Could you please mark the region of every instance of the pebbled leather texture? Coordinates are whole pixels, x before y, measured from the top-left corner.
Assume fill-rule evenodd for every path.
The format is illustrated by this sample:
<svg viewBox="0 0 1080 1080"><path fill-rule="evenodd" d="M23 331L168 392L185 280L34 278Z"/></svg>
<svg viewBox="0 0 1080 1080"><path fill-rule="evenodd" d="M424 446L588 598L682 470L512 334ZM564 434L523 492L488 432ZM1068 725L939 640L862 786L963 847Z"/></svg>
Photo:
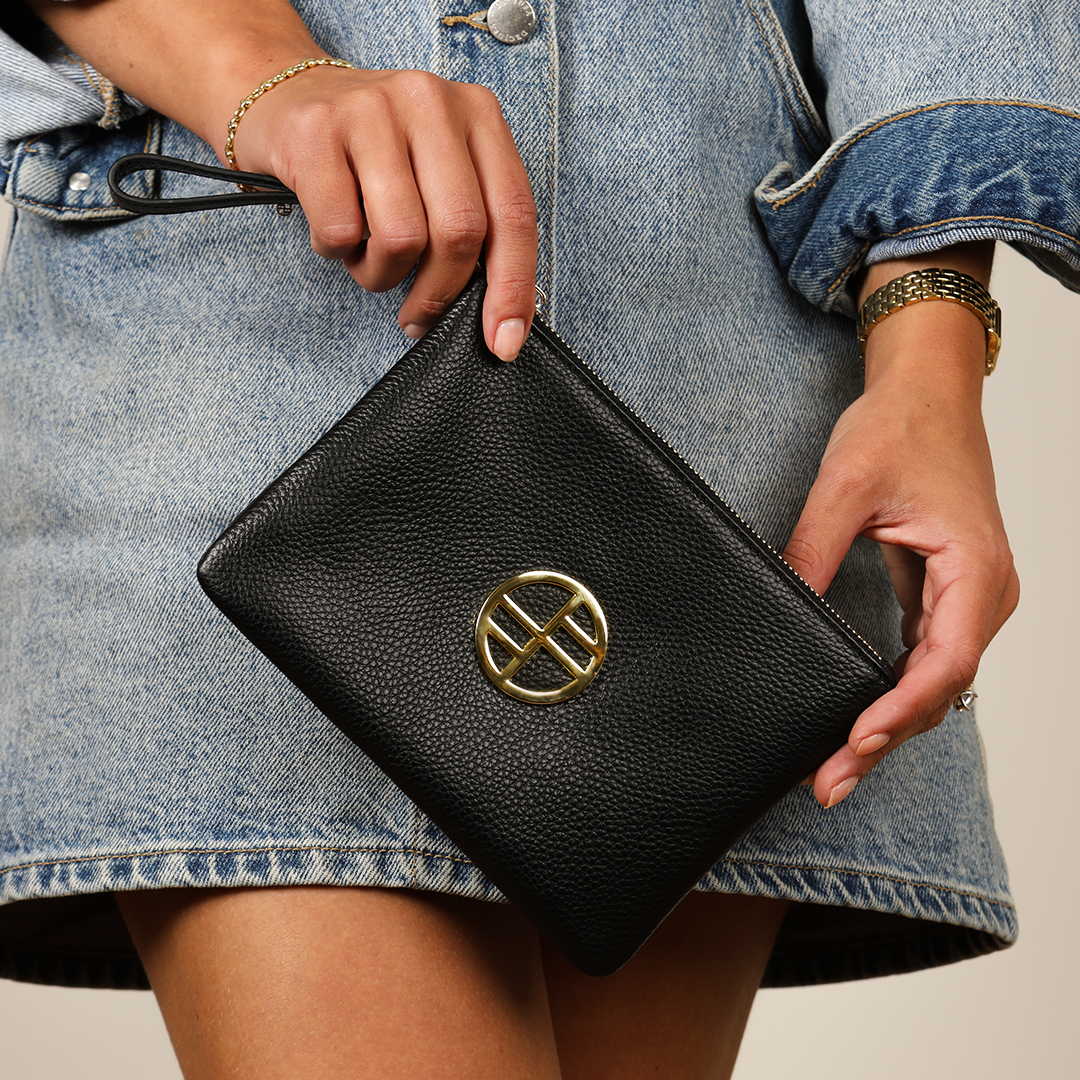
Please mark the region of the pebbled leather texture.
<svg viewBox="0 0 1080 1080"><path fill-rule="evenodd" d="M447 315L337 424L245 510L209 550L198 567L201 585L230 619L409 795L579 969L606 975L625 963L680 900L750 824L843 743L858 713L895 684L893 673L691 470L538 321L517 361L505 365L484 347L480 321L484 281L477 277ZM518 701L489 682L477 660L473 626L489 593L512 575L539 568L570 575L591 590L606 612L610 646L597 676L580 694L552 706Z"/></svg>

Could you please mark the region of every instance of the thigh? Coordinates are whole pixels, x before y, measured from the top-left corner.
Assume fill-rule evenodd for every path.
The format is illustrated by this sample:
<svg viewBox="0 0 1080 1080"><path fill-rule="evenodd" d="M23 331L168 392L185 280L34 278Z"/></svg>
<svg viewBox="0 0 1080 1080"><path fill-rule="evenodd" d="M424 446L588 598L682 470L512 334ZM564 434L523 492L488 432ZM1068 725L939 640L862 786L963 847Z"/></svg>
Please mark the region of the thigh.
<svg viewBox="0 0 1080 1080"><path fill-rule="evenodd" d="M187 1080L256 1075L262 1080L349 1078L468 1080L557 1080L559 1073L538 938L531 926L510 906L403 889L292 887L224 890L181 889L116 895L145 965Z"/></svg>
<svg viewBox="0 0 1080 1080"><path fill-rule="evenodd" d="M613 975L598 979L580 974L552 948L544 945L544 958L552 1019L564 1080L721 1080L731 1075L750 1009L787 906L785 901L738 895L691 893L625 967Z"/></svg>

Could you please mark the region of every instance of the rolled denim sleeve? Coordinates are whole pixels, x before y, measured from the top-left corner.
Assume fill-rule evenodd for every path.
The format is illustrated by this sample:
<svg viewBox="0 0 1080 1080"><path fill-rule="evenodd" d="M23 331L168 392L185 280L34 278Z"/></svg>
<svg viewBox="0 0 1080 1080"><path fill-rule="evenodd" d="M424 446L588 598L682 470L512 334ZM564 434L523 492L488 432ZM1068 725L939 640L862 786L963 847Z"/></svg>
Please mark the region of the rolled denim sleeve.
<svg viewBox="0 0 1080 1080"><path fill-rule="evenodd" d="M821 309L855 314L848 284L861 266L891 258L927 253L961 241L995 238L1011 243L1073 290L1080 291L1080 7L1070 2L1036 5L1028 0L969 0L963 5L942 4L937 0L807 0L804 9L813 52L804 45L805 85L816 87L820 126L839 134L806 169L782 161L761 182L754 195L766 232L791 285Z"/></svg>
<svg viewBox="0 0 1080 1080"><path fill-rule="evenodd" d="M8 20L6 16L0 34L0 172L9 167L18 143L35 135L81 124L94 124L104 128L114 128L137 113L146 112L146 107L121 91L43 27L28 45L7 32Z"/></svg>

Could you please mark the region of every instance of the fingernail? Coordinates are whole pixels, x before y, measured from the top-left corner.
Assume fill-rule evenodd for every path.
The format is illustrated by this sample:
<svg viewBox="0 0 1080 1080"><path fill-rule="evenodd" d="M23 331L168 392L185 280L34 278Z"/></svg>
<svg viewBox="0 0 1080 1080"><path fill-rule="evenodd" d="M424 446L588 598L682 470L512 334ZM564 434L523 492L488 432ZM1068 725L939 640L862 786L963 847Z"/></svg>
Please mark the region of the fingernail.
<svg viewBox="0 0 1080 1080"><path fill-rule="evenodd" d="M872 753L884 747L890 740L890 736L883 733L879 733L862 739L859 743L855 751L856 755L863 755Z"/></svg>
<svg viewBox="0 0 1080 1080"><path fill-rule="evenodd" d="M508 362L514 360L520 351L525 339L525 324L523 319L507 319L498 325L495 335L493 352L501 359Z"/></svg>
<svg viewBox="0 0 1080 1080"><path fill-rule="evenodd" d="M403 332L409 337L413 339L420 339L426 334L427 328L417 324L411 323L404 327Z"/></svg>
<svg viewBox="0 0 1080 1080"><path fill-rule="evenodd" d="M827 802L825 808L830 808L836 805L850 794L859 782L860 777L850 777L835 786L830 790L829 797Z"/></svg>

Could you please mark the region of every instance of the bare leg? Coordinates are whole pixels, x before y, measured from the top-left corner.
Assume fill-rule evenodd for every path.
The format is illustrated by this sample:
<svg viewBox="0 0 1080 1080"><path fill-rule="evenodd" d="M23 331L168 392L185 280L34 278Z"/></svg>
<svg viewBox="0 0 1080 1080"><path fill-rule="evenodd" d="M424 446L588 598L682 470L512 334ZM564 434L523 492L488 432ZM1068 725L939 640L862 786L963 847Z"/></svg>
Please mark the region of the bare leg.
<svg viewBox="0 0 1080 1080"><path fill-rule="evenodd" d="M512 907L407 890L294 887L244 890L170 890L116 895L147 969L187 1080L251 1075L273 1080L345 1077L391 1080L636 1080L720 1080L730 1075L758 983L786 906L782 901L692 893L623 970L604 980L581 975L547 945L542 951L535 932Z"/></svg>
<svg viewBox="0 0 1080 1080"><path fill-rule="evenodd" d="M251 1077L267 1080L334 1078L400 1080L559 1080L559 1066L552 1032L538 938L531 926L512 907L402 889L294 887L220 890L181 889L116 895L149 974L186 1080Z"/></svg>
<svg viewBox="0 0 1080 1080"><path fill-rule="evenodd" d="M624 969L601 980L580 974L549 946L543 946L549 998L564 1080L726 1080L732 1071L751 1006L787 905L785 901L733 895L691 893Z"/></svg>

